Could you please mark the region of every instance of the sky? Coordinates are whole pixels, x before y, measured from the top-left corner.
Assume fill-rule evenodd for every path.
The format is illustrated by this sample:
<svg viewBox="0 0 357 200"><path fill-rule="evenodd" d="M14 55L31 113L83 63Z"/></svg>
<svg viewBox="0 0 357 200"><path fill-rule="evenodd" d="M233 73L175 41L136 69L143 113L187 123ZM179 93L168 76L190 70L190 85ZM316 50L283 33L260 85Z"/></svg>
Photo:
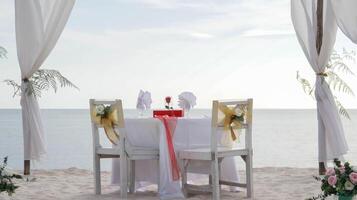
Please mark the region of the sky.
<svg viewBox="0 0 357 200"><path fill-rule="evenodd" d="M314 73L308 63L297 41L290 17L290 0L227 0L223 1L209 0L77 0L67 24L57 44L41 68L58 70L78 86L80 90L65 88L56 92L46 92L39 101L42 108L87 108L89 98L111 99L118 98L123 99L125 108L135 108L136 99L140 89L151 91L154 109L164 107L164 96L172 96L175 100L182 91L190 91L197 95L197 108L210 108L212 99L241 98L254 97L254 108L315 108L315 101L304 94L300 84L295 79L297 70L303 76L314 82ZM0 0L0 45L8 49L7 59L0 59L0 80L9 79L20 80L20 71L17 60L16 49L13 0ZM19 108L19 97L12 98L12 88L4 83L0 82L0 108ZM356 50L356 46L339 31L335 46L336 51L341 51L343 47L349 50ZM347 108L357 108L357 98L340 95L340 99ZM357 77L347 79L357 92Z"/></svg>

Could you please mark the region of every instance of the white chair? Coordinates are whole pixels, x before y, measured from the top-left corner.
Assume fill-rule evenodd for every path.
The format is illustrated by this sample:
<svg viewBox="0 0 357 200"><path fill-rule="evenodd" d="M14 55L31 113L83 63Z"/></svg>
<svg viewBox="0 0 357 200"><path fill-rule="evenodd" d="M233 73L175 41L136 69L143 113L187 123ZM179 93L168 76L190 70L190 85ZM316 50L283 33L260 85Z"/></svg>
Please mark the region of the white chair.
<svg viewBox="0 0 357 200"><path fill-rule="evenodd" d="M226 185L247 188L247 198L253 198L253 178L252 157L253 153L252 144L252 113L253 99L248 99L246 100L233 100L213 101L212 114L212 121L211 142L210 147L206 148L187 149L180 151L178 155L181 164L182 180L182 186L183 192L186 197L188 193L207 192L212 192L212 199L220 199L220 185ZM241 124L241 129L245 129L245 145L241 148L235 148L224 147L217 144L217 133L225 130L224 126L219 119L219 107L221 104L225 106L233 106L240 109L243 105L246 109L245 119ZM220 180L220 165L222 160L226 157L231 157L234 156L241 156L246 165L246 183L239 183ZM187 168L190 162L195 160L206 161L210 163L210 178L209 185L200 186L189 184L187 184Z"/></svg>
<svg viewBox="0 0 357 200"><path fill-rule="evenodd" d="M101 144L100 145L99 129L103 127L99 124L97 124L93 118L91 119L92 127L94 164L95 192L97 194L101 194L100 158L120 158L120 179L121 197L126 199L127 195L128 185L129 183L129 192L133 193L135 189L135 160L151 159L158 160L159 158L159 150L157 149L143 148L135 146L130 145L126 140L126 135L124 117L122 105L122 100L100 100L90 99L90 111L91 115L95 110L97 105L103 104L104 105L109 105L113 108L117 110L117 117L118 121L114 127L119 136L119 142L118 147L107 148L103 148ZM129 173L127 172L129 167Z"/></svg>

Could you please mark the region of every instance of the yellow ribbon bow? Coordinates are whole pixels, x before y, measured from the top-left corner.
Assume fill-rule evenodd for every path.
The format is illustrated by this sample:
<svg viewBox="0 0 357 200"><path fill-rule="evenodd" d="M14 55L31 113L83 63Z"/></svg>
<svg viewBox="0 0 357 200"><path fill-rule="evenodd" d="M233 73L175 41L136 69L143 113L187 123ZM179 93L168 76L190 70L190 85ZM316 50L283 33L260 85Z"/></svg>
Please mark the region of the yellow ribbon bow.
<svg viewBox="0 0 357 200"><path fill-rule="evenodd" d="M97 124L103 126L105 133L107 137L111 142L113 144L117 145L119 140L119 136L117 132L114 129L114 125L116 125L118 124L117 111L116 109L111 110L108 115L104 117L100 115L98 115L96 109L93 109L91 116L92 116L92 120Z"/></svg>
<svg viewBox="0 0 357 200"><path fill-rule="evenodd" d="M223 104L219 104L219 109L224 115L224 117L220 124L223 124L224 128L226 131L230 130L231 139L234 141L237 140L238 137L236 135L234 131L234 129L238 129L242 128L242 122L244 121L244 117L245 113L243 111L241 115L237 115L235 106L234 108L230 108L227 106Z"/></svg>
<svg viewBox="0 0 357 200"><path fill-rule="evenodd" d="M320 72L315 74L318 76L327 77L329 75L325 72Z"/></svg>

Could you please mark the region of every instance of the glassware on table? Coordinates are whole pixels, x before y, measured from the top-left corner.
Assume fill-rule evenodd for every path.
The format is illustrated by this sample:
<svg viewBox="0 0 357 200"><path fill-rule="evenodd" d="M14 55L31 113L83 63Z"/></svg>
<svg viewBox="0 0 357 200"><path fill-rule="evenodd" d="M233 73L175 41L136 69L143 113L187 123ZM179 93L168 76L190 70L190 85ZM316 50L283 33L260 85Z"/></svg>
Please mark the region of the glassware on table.
<svg viewBox="0 0 357 200"><path fill-rule="evenodd" d="M140 118L144 117L144 113L145 109L138 109L139 115Z"/></svg>
<svg viewBox="0 0 357 200"><path fill-rule="evenodd" d="M190 109L185 108L184 111L184 116L185 118L189 118L190 114L189 116L190 110Z"/></svg>

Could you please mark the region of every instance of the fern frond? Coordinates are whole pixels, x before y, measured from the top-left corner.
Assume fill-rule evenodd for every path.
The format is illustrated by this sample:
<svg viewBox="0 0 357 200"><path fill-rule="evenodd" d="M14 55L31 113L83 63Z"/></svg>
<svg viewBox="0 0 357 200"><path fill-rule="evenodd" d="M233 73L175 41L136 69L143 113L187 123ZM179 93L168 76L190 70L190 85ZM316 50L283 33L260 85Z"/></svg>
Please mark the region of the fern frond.
<svg viewBox="0 0 357 200"><path fill-rule="evenodd" d="M334 92L340 92L348 94L353 96L355 95L352 89L340 76L341 73L348 75L355 75L355 74L351 67L352 65L348 65L352 62L356 62L356 51L348 51L344 48L341 53L334 50L332 53L326 66L326 75L327 73L326 81L330 88L334 90ZM297 76L296 78L301 84L305 93L310 94L308 95L313 96L314 89L309 82L309 81L299 75L299 72L297 72ZM347 111L343 106L339 100L335 96L336 105L340 114L341 115L349 119L351 119Z"/></svg>
<svg viewBox="0 0 357 200"><path fill-rule="evenodd" d="M338 97L333 97L335 98L335 102L337 107L340 114L341 115L350 120L351 119L349 114L347 110L346 110L342 104L337 98Z"/></svg>
<svg viewBox="0 0 357 200"><path fill-rule="evenodd" d="M314 89L311 85L309 81L306 79L301 77L299 73L299 71L297 71L296 79L300 82L304 92L313 98L314 98L314 94L313 93Z"/></svg>
<svg viewBox="0 0 357 200"><path fill-rule="evenodd" d="M341 59L341 57L336 50L333 50L330 57L330 60L336 60Z"/></svg>
<svg viewBox="0 0 357 200"><path fill-rule="evenodd" d="M4 48L0 46L0 58L6 58L7 50Z"/></svg>
<svg viewBox="0 0 357 200"><path fill-rule="evenodd" d="M45 69L41 69L34 73L38 73L39 79L41 82L44 81L49 82L49 84L55 91L56 92L58 88L57 83L58 81L60 85L60 87L71 87L79 90L79 88L65 77L58 71L57 70Z"/></svg>
<svg viewBox="0 0 357 200"><path fill-rule="evenodd" d="M40 98L41 96L41 89L40 85L36 84L36 82L34 82L34 81L30 79L24 92L25 94L29 96L33 95L36 98Z"/></svg>
<svg viewBox="0 0 357 200"><path fill-rule="evenodd" d="M10 80L4 80L6 81L8 85L12 85L14 88L14 96L17 94L21 94L21 92L23 92L28 95L32 95L36 98L42 97L41 96L43 91L46 91L52 88L56 93L57 91L59 86L62 87L71 87L75 88L79 90L79 88L66 78L59 72L55 70L43 69L39 70L37 70L28 80L28 85L25 91L21 91L21 86L14 81Z"/></svg>
<svg viewBox="0 0 357 200"><path fill-rule="evenodd" d="M333 63L331 67L332 70L340 71L346 74L352 75L356 75L354 73L346 63L339 61L337 61Z"/></svg>
<svg viewBox="0 0 357 200"><path fill-rule="evenodd" d="M16 95L20 96L21 94L21 86L18 84L13 80L12 80L6 79L8 80L4 80L4 81L7 85L12 86L14 91L13 93L13 97L18 96Z"/></svg>
<svg viewBox="0 0 357 200"><path fill-rule="evenodd" d="M342 58L344 60L348 60L353 62L357 61L355 60L356 52L352 50L351 51L347 51L344 47L343 49L343 53Z"/></svg>
<svg viewBox="0 0 357 200"><path fill-rule="evenodd" d="M327 81L330 87L336 91L342 92L350 95L354 96L354 93L350 86L343 80L342 79L339 75L332 71L328 71L330 72L327 72L328 77L328 81Z"/></svg>

